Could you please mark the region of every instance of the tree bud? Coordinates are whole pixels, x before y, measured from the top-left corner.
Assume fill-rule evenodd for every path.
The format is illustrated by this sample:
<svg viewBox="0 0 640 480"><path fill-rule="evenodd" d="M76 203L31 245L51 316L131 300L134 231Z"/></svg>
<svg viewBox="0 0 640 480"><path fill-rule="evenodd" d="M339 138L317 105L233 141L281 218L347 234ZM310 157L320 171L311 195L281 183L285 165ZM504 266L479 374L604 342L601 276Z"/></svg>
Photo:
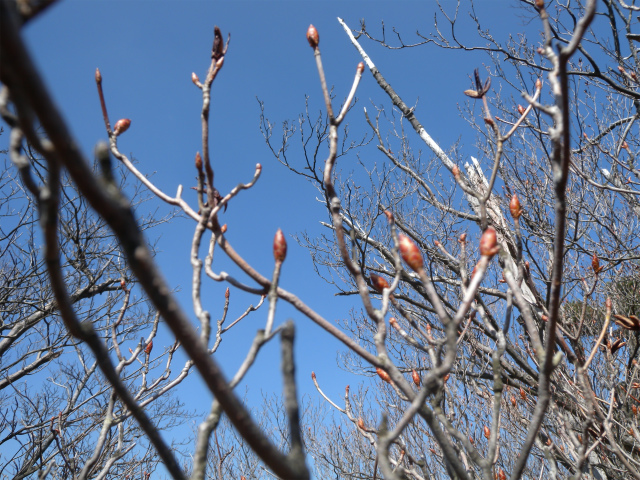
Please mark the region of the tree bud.
<svg viewBox="0 0 640 480"><path fill-rule="evenodd" d="M195 158L195 165L197 169L197 170L201 171L203 166L202 160L201 156L199 152L197 152Z"/></svg>
<svg viewBox="0 0 640 480"><path fill-rule="evenodd" d="M200 82L198 77L196 73L194 72L192 72L191 77L191 79L194 84L194 85L199 86Z"/></svg>
<svg viewBox="0 0 640 480"><path fill-rule="evenodd" d="M488 439L490 438L491 432L488 426L485 425L483 428L483 432L485 437Z"/></svg>
<svg viewBox="0 0 640 480"><path fill-rule="evenodd" d="M122 290L126 290L126 280L123 278L122 277L120 284L120 288L121 286Z"/></svg>
<svg viewBox="0 0 640 480"><path fill-rule="evenodd" d="M311 24L308 29L307 32L306 36L309 43L311 47L315 49L318 47L319 43L319 35L317 29Z"/></svg>
<svg viewBox="0 0 640 480"><path fill-rule="evenodd" d="M400 327L397 321L394 317L391 317L389 321L390 325L394 328L399 331L400 329Z"/></svg>
<svg viewBox="0 0 640 480"><path fill-rule="evenodd" d="M511 396L510 399L512 406L515 407L516 405L516 398L513 396Z"/></svg>
<svg viewBox="0 0 640 480"><path fill-rule="evenodd" d="M521 206L517 195L515 194L514 193L511 200L509 205L510 211L511 214L514 219L518 219L521 216L522 212Z"/></svg>
<svg viewBox="0 0 640 480"><path fill-rule="evenodd" d="M365 430L365 427L363 419L360 416L357 421L357 425L361 430Z"/></svg>
<svg viewBox="0 0 640 480"><path fill-rule="evenodd" d="M380 378L384 381L388 383L391 383L391 379L388 373L381 368L377 366L376 371L377 373Z"/></svg>
<svg viewBox="0 0 640 480"><path fill-rule="evenodd" d="M229 287L227 287L225 293L225 299L229 299L230 295L230 291Z"/></svg>
<svg viewBox="0 0 640 480"><path fill-rule="evenodd" d="M97 69L96 67L95 78L96 83L100 84L102 81L102 76L100 71L98 67Z"/></svg>
<svg viewBox="0 0 640 480"><path fill-rule="evenodd" d="M384 213L386 217L389 224L392 224L394 221L394 217L392 212L386 209Z"/></svg>
<svg viewBox="0 0 640 480"><path fill-rule="evenodd" d="M619 66L618 65L618 69L620 73L624 74L627 71L623 68L625 67Z"/></svg>
<svg viewBox="0 0 640 480"><path fill-rule="evenodd" d="M461 243L465 243L466 241L467 234L466 233L462 233L459 238L459 242Z"/></svg>
<svg viewBox="0 0 640 480"><path fill-rule="evenodd" d="M523 400L526 400L526 393L522 387L520 387L519 392L520 395Z"/></svg>
<svg viewBox="0 0 640 480"><path fill-rule="evenodd" d="M386 279L377 275L371 272L370 277L373 288L377 291L381 293L382 292L384 288L389 288L389 285Z"/></svg>
<svg viewBox="0 0 640 480"><path fill-rule="evenodd" d="M405 263L413 270L417 272L423 269L423 259L419 249L411 239L401 233L398 237L400 254Z"/></svg>
<svg viewBox="0 0 640 480"><path fill-rule="evenodd" d="M450 374L446 374L443 378L443 382L446 383L450 377Z"/></svg>
<svg viewBox="0 0 640 480"><path fill-rule="evenodd" d="M497 244L497 237L495 229L492 227L488 227L483 234L480 240L480 248L479 248L481 255L486 256L492 257L499 252L500 248Z"/></svg>
<svg viewBox="0 0 640 480"><path fill-rule="evenodd" d="M150 355L151 352L153 348L153 341L151 340L147 345L144 351L146 353L144 354Z"/></svg>
<svg viewBox="0 0 640 480"><path fill-rule="evenodd" d="M222 234L226 233L228 228L227 225L228 224L224 224L222 225L220 230Z"/></svg>
<svg viewBox="0 0 640 480"><path fill-rule="evenodd" d="M624 140L621 146L621 148L627 150L629 153L630 149L627 142L625 141Z"/></svg>
<svg viewBox="0 0 640 480"><path fill-rule="evenodd" d="M130 127L131 121L130 119L121 119L117 121L114 127L113 132L115 136L117 136L123 133Z"/></svg>
<svg viewBox="0 0 640 480"><path fill-rule="evenodd" d="M543 9L545 5L544 0L535 0L536 7L539 9Z"/></svg>
<svg viewBox="0 0 640 480"><path fill-rule="evenodd" d="M452 169L452 173L455 179L458 180L460 176L460 170L458 166L456 165L454 165Z"/></svg>
<svg viewBox="0 0 640 480"><path fill-rule="evenodd" d="M420 387L421 381L421 379L418 373L415 369L412 369L412 379L414 383L417 387Z"/></svg>
<svg viewBox="0 0 640 480"><path fill-rule="evenodd" d="M283 233L281 229L278 229L275 235L273 245L273 251L274 257L277 263L282 263L286 256L287 250L287 246L285 238Z"/></svg>
<svg viewBox="0 0 640 480"><path fill-rule="evenodd" d="M312 371L311 376L312 379L315 380L316 380L316 375L314 371Z"/></svg>
<svg viewBox="0 0 640 480"><path fill-rule="evenodd" d="M522 105L518 104L517 109L518 113L521 115L523 115L525 113L525 109Z"/></svg>
<svg viewBox="0 0 640 480"><path fill-rule="evenodd" d="M592 259L592 270L593 268L595 274L598 274L602 271L604 267L601 267L599 261L599 259L595 253L594 252Z"/></svg>
<svg viewBox="0 0 640 480"><path fill-rule="evenodd" d="M498 472L498 480L506 480L506 475L503 469L501 467Z"/></svg>
<svg viewBox="0 0 640 480"><path fill-rule="evenodd" d="M359 64L357 66L357 72L360 74L362 74L364 71L365 66L363 62L359 62Z"/></svg>

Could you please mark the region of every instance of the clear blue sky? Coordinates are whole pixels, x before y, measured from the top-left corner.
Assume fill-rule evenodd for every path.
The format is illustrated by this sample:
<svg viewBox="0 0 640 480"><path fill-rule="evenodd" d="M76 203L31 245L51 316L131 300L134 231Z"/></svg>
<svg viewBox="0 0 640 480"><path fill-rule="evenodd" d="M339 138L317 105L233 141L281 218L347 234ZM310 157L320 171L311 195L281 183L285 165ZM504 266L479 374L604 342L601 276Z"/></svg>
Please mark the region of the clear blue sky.
<svg viewBox="0 0 640 480"><path fill-rule="evenodd" d="M267 116L276 123L295 118L304 110L305 94L309 94L312 113L322 108L321 93L312 52L304 37L310 22L319 29L321 50L329 83L334 85L338 103L347 95L359 58L335 18L340 15L354 29L364 17L369 27L378 30L382 18L388 28L397 27L409 43L417 29L426 34L433 29L434 2L316 1L261 2L147 1L62 1L26 27L27 40L55 98L89 158L96 141L106 138L94 81L95 68L100 67L111 121L124 117L132 119L131 129L120 137L120 150L137 158L140 171L151 174L156 185L173 195L179 183L185 187L186 197L195 205L195 195L186 189L195 185L194 153L200 150L200 91L191 84L191 71L203 78L209 62L214 25L219 25L225 37L231 31L231 43L223 71L213 86L212 121L212 154L218 189L224 194L237 183L251 179L256 162L263 164L263 175L255 188L236 197L221 220L229 225L228 237L236 249L267 277L273 266L271 243L277 227L288 235L306 230L312 234L320 232L319 222L328 218L314 188L279 165L268 151L258 127L260 113L256 96L265 102ZM392 53L370 43L364 44L376 64L408 104L418 102L417 115L429 132L446 149L462 136L462 150L473 156L473 136L459 116L456 103L465 101L461 91L469 87L469 76L486 58L428 48ZM292 317L297 325L297 363L300 392L317 396L309 377L314 369L326 392L338 400L345 386L362 380L338 369L335 356L342 346L295 311L280 303L276 322ZM298 295L328 319L347 318L350 308L360 308L356 298L336 299L325 283L315 276L309 254L288 236L289 250L280 284ZM190 220L178 219L149 233L151 240L160 236L158 260L170 284L183 290L178 295L184 310L191 314L189 248L194 225ZM245 353L257 328L262 328L266 314L265 307L248 318L226 337L217 356L229 374L234 371ZM280 393L279 342L265 348L247 379L250 402L260 400L260 391ZM495 0L481 4L479 14L498 39L506 39L503 28L508 17L509 32L515 35L526 28L508 2ZM366 71L358 95L360 105L347 116L353 132L365 131L361 106L390 103ZM206 281L202 294L214 320L220 317L226 286ZM230 320L258 300L232 290ZM202 387L192 380L182 398L201 398L193 408L207 410L211 396L194 394ZM342 159L339 167L346 172L357 168L357 157L353 155ZM213 265L244 278L219 255ZM372 149L362 152L363 161L382 162L383 158ZM168 209L155 198L146 206L161 214ZM471 43L480 42L472 28L460 33ZM165 330L154 348L171 344Z"/></svg>

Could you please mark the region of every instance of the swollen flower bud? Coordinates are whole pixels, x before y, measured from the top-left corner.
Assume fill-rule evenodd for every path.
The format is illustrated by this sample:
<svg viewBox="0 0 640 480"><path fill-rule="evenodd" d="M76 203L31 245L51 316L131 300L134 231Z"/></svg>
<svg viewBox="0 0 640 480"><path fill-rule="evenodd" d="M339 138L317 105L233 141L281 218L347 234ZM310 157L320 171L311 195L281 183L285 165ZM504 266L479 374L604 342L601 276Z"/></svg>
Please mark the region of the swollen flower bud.
<svg viewBox="0 0 640 480"><path fill-rule="evenodd" d="M399 325L397 321L394 317L391 317L389 321L390 326L399 331L401 327Z"/></svg>
<svg viewBox="0 0 640 480"><path fill-rule="evenodd" d="M146 353L144 354L150 355L151 352L153 348L153 341L151 340L147 345L144 351Z"/></svg>
<svg viewBox="0 0 640 480"><path fill-rule="evenodd" d="M225 299L227 299L228 300L230 296L230 291L229 287L227 287L225 293Z"/></svg>
<svg viewBox="0 0 640 480"><path fill-rule="evenodd" d="M275 235L273 245L273 251L274 257L277 263L282 263L286 256L287 250L287 246L285 238L283 233L281 229L278 229Z"/></svg>
<svg viewBox="0 0 640 480"><path fill-rule="evenodd" d="M480 240L480 246L479 250L481 255L486 256L492 257L499 252L500 248L497 244L497 237L495 229L492 227L488 227L483 234Z"/></svg>
<svg viewBox="0 0 640 480"><path fill-rule="evenodd" d="M535 86L537 90L541 89L542 85L542 81L539 77L536 81L536 82Z"/></svg>
<svg viewBox="0 0 640 480"><path fill-rule="evenodd" d="M365 430L365 427L363 419L360 416L357 421L357 425L361 430Z"/></svg>
<svg viewBox="0 0 640 480"><path fill-rule="evenodd" d="M417 387L420 387L421 381L421 379L419 375L415 369L412 369L412 379L414 383Z"/></svg>
<svg viewBox="0 0 640 480"><path fill-rule="evenodd" d="M195 72L192 72L191 77L192 82L197 86L200 86L200 82L198 76Z"/></svg>
<svg viewBox="0 0 640 480"><path fill-rule="evenodd" d="M360 62L357 66L357 72L360 74L362 74L364 71L365 66L363 62Z"/></svg>
<svg viewBox="0 0 640 480"><path fill-rule="evenodd" d="M203 166L202 160L201 156L199 152L197 152L195 158L195 165L198 171L201 171Z"/></svg>
<svg viewBox="0 0 640 480"><path fill-rule="evenodd" d="M518 104L517 109L518 113L521 115L523 115L525 113L525 109L522 105Z"/></svg>
<svg viewBox="0 0 640 480"><path fill-rule="evenodd" d="M125 132L130 126L132 120L124 118L126 119L121 119L117 121L114 127L113 132L116 136L120 135L120 134Z"/></svg>
<svg viewBox="0 0 640 480"><path fill-rule="evenodd" d="M594 273L598 274L599 273L602 271L604 267L600 266L599 261L599 259L595 253L594 252L592 259L592 267L594 271Z"/></svg>
<svg viewBox="0 0 640 480"><path fill-rule="evenodd" d="M516 405L516 398L513 396L511 396L510 399L512 406L515 407Z"/></svg>
<svg viewBox="0 0 640 480"><path fill-rule="evenodd" d="M452 169L452 173L455 179L458 180L460 176L460 170L458 166L456 165L454 165Z"/></svg>
<svg viewBox="0 0 640 480"><path fill-rule="evenodd" d="M407 236L400 234L398 237L400 254L402 258L409 267L415 271L418 272L423 269L423 259L419 249L412 240L410 240Z"/></svg>
<svg viewBox="0 0 640 480"><path fill-rule="evenodd" d="M491 432L488 426L485 425L483 428L483 432L485 437L488 439L490 438Z"/></svg>
<svg viewBox="0 0 640 480"><path fill-rule="evenodd" d="M515 194L514 194L510 202L509 206L510 212L513 218L517 219L521 216L522 212L521 206L517 195Z"/></svg>
<svg viewBox="0 0 640 480"><path fill-rule="evenodd" d="M102 78L101 73L99 69L100 68L96 68L95 76L95 80L99 85L102 81Z"/></svg>
<svg viewBox="0 0 640 480"><path fill-rule="evenodd" d="M227 225L228 224L224 224L222 225L220 230L222 234L226 233L228 228Z"/></svg>
<svg viewBox="0 0 640 480"><path fill-rule="evenodd" d="M523 399L521 400L526 400L526 393L522 387L520 387L519 391L520 397Z"/></svg>
<svg viewBox="0 0 640 480"><path fill-rule="evenodd" d="M312 371L311 376L313 380L316 380L316 375L314 371Z"/></svg>
<svg viewBox="0 0 640 480"><path fill-rule="evenodd" d="M391 379L388 373L379 367L377 367L376 370L377 373L380 378L384 381L388 383L391 383Z"/></svg>
<svg viewBox="0 0 640 480"><path fill-rule="evenodd" d="M500 468L498 472L498 480L506 480L506 475L503 469Z"/></svg>
<svg viewBox="0 0 640 480"><path fill-rule="evenodd" d="M318 47L319 43L319 35L317 29L311 24L308 29L307 32L307 39L310 45L314 49Z"/></svg>
<svg viewBox="0 0 640 480"><path fill-rule="evenodd" d="M370 276L371 281L373 288L377 291L381 293L382 292L384 288L389 288L389 285L386 279L375 274L376 273L371 273Z"/></svg>

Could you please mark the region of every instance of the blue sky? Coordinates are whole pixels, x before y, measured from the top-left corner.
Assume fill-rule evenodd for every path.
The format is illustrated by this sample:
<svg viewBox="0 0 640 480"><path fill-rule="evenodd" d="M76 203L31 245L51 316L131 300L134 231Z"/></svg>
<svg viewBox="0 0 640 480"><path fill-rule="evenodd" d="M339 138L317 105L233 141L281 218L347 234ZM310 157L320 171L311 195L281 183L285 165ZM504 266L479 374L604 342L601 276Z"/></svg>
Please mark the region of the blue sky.
<svg viewBox="0 0 640 480"><path fill-rule="evenodd" d="M172 196L180 183L185 187L185 197L195 205L195 196L188 188L195 185L194 153L200 150L200 91L191 84L191 71L203 78L208 67L214 25L219 25L225 37L231 31L231 42L224 68L213 86L211 147L217 187L224 195L233 185L250 180L256 163L263 164L263 175L255 187L235 198L221 218L229 227L227 237L238 251L268 278L274 265L271 248L274 232L281 227L288 237L289 251L280 282L330 320L347 317L351 308L360 308L356 298L338 298L314 272L308 252L297 245L288 235L306 230L312 235L320 231L319 222L327 219L324 207L316 201L318 191L274 161L258 128L260 111L256 97L265 103L266 114L273 123L296 118L304 110L305 94L310 96L311 111L317 113L323 104L312 51L304 36L310 22L317 26L328 82L334 85L338 104L348 93L359 57L335 18L340 16L354 29L362 17L375 32L383 19L389 35L396 26L408 43L414 39L414 32L430 33L436 8L433 2L384 2L368 1L316 2L90 1L64 1L25 27L27 41L57 102L88 157L97 141L106 138L93 78L96 67L101 69L111 125L119 118L131 118L132 126L119 140L120 151L137 158L140 171L153 175L154 183ZM464 153L474 155L472 134L458 114L457 104L465 101L461 91L469 87L469 76L486 58L428 47L415 50L390 52L369 42L364 44L376 65L408 104L418 103L416 112L426 129L446 149L462 137ZM277 323L293 317L297 327L297 369L301 394L316 395L309 373L314 369L326 393L337 399L346 385L362 381L338 368L335 357L342 346L297 312L279 302ZM194 223L180 218L149 232L150 239L158 238L158 261L171 285L182 290L178 295L184 310L191 314L189 249ZM264 307L228 333L217 356L229 375L236 370L258 328L262 328L267 314ZM279 342L275 342L264 349L246 380L249 401L259 401L261 391L280 393ZM504 21L508 17L510 34L527 29L506 1L483 2L479 14L498 39L505 39ZM354 135L366 131L361 106L390 103L367 71L358 92L359 104L347 117ZM214 320L220 316L226 286L206 281L202 294ZM229 321L259 300L232 290ZM210 394L196 395L202 387L191 379L181 396L201 399L191 407L204 411L209 407ZM219 253L213 266L243 278ZM357 168L356 155L343 157L339 166L345 173ZM158 200L152 199L144 208L157 209L160 216L170 210ZM480 42L472 28L459 33L470 43ZM362 154L363 161L382 162L372 148ZM154 348L172 343L165 330Z"/></svg>

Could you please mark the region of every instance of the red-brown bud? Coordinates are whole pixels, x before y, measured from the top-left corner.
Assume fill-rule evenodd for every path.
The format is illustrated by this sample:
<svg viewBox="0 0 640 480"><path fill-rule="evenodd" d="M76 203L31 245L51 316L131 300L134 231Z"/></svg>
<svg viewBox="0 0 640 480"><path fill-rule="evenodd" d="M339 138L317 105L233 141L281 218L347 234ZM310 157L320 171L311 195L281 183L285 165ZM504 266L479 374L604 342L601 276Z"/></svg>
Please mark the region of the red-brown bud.
<svg viewBox="0 0 640 480"><path fill-rule="evenodd" d="M202 160L201 156L199 152L197 152L195 158L195 165L197 169L197 170L201 171L203 166Z"/></svg>
<svg viewBox="0 0 640 480"><path fill-rule="evenodd" d="M509 205L510 211L511 214L514 219L518 219L521 215L522 214L522 210L520 202L517 195L514 193L511 200Z"/></svg>
<svg viewBox="0 0 640 480"><path fill-rule="evenodd" d="M362 74L364 71L365 66L363 62L359 62L359 64L357 66L357 72L360 74Z"/></svg>
<svg viewBox="0 0 640 480"><path fill-rule="evenodd" d="M117 121L112 132L117 136L123 133L130 127L131 121L130 119L121 119Z"/></svg>
<svg viewBox="0 0 640 480"><path fill-rule="evenodd" d="M625 72L625 71L624 67L620 66L618 66L618 68L619 72L624 74Z"/></svg>
<svg viewBox="0 0 640 480"><path fill-rule="evenodd" d="M523 400L526 400L526 393L522 387L520 387L519 391L520 395Z"/></svg>
<svg viewBox="0 0 640 480"><path fill-rule="evenodd" d="M469 436L469 440L472 445L475 443L474 439L472 438L474 437Z"/></svg>
<svg viewBox="0 0 640 480"><path fill-rule="evenodd" d="M492 257L499 252L500 248L497 244L497 237L495 229L492 227L488 227L483 234L480 240L480 244L479 248L481 255L486 256Z"/></svg>
<svg viewBox="0 0 640 480"><path fill-rule="evenodd" d="M371 282L373 287L376 291L381 293L382 292L384 288L389 288L389 285L386 279L383 278L374 273L371 273L370 276Z"/></svg>
<svg viewBox="0 0 640 480"><path fill-rule="evenodd" d="M400 329L400 327L397 321L394 317L391 317L389 321L390 326L391 326L395 329L399 331Z"/></svg>
<svg viewBox="0 0 640 480"><path fill-rule="evenodd" d="M488 439L490 438L491 432L488 426L485 425L483 428L483 432L485 437Z"/></svg>
<svg viewBox="0 0 640 480"><path fill-rule="evenodd" d="M388 373L381 368L377 366L376 371L377 373L380 378L384 381L388 383L391 383L391 379Z"/></svg>
<svg viewBox="0 0 640 480"><path fill-rule="evenodd" d="M417 272L423 269L423 259L420 251L416 244L406 236L401 233L398 237L400 254L405 263L413 270Z"/></svg>
<svg viewBox="0 0 640 480"><path fill-rule="evenodd" d="M460 170L458 166L456 165L454 165L452 169L452 173L455 179L458 180L460 176Z"/></svg>
<svg viewBox="0 0 640 480"><path fill-rule="evenodd" d="M462 233L459 238L459 242L461 243L465 243L466 241L467 235L466 233Z"/></svg>
<svg viewBox="0 0 640 480"><path fill-rule="evenodd" d="M490 118L484 118L485 125L486 124L490 126L493 126L495 122Z"/></svg>
<svg viewBox="0 0 640 480"><path fill-rule="evenodd" d="M541 89L542 85L542 80L539 78L537 78L535 86L537 90Z"/></svg>
<svg viewBox="0 0 640 480"><path fill-rule="evenodd" d="M316 380L316 375L314 371L312 371L311 376L313 380Z"/></svg>
<svg viewBox="0 0 640 480"><path fill-rule="evenodd" d="M122 290L126 290L126 282L124 278L122 278L120 284L120 288L121 286Z"/></svg>
<svg viewBox="0 0 640 480"><path fill-rule="evenodd" d="M421 381L421 379L418 373L415 369L412 369L412 379L414 383L417 387L420 387Z"/></svg>
<svg viewBox="0 0 640 480"><path fill-rule="evenodd" d="M535 0L536 7L540 9L544 8L545 5L544 0Z"/></svg>
<svg viewBox="0 0 640 480"><path fill-rule="evenodd" d="M102 76L100 71L98 67L97 69L96 67L95 78L96 83L100 84L102 81Z"/></svg>
<svg viewBox="0 0 640 480"><path fill-rule="evenodd" d="M226 233L228 228L227 225L228 224L224 224L222 225L220 230L222 234Z"/></svg>
<svg viewBox="0 0 640 480"><path fill-rule="evenodd" d="M147 345L144 351L146 353L144 354L150 355L151 352L153 348L153 341L151 340Z"/></svg>
<svg viewBox="0 0 640 480"><path fill-rule="evenodd" d="M450 374L446 374L443 378L443 382L445 382L446 383L450 377Z"/></svg>
<svg viewBox="0 0 640 480"><path fill-rule="evenodd" d="M595 274L599 274L603 269L605 267L600 266L599 260L598 256L594 253L592 259L592 267L594 271Z"/></svg>
<svg viewBox="0 0 640 480"><path fill-rule="evenodd" d="M317 29L311 24L308 29L307 32L306 36L309 43L312 48L317 48L319 44L319 35Z"/></svg>
<svg viewBox="0 0 640 480"><path fill-rule="evenodd" d="M230 295L230 291L229 287L227 287L225 293L225 299L229 299Z"/></svg>
<svg viewBox="0 0 640 480"><path fill-rule="evenodd" d="M630 149L627 142L625 141L624 140L621 146L621 148L627 150L629 153Z"/></svg>
<svg viewBox="0 0 640 480"><path fill-rule="evenodd" d="M198 76L195 72L192 72L191 77L192 82L197 86L200 86L200 82Z"/></svg>
<svg viewBox="0 0 640 480"><path fill-rule="evenodd" d="M518 104L517 109L518 113L521 115L523 115L525 113L525 109L522 105Z"/></svg>
<svg viewBox="0 0 640 480"><path fill-rule="evenodd" d="M287 246L285 238L283 233L281 229L278 229L275 235L273 245L273 251L274 257L277 263L282 263L286 256L287 250Z"/></svg>
<svg viewBox="0 0 640 480"><path fill-rule="evenodd" d="M360 416L357 421L357 425L361 430L365 430L365 427L363 419Z"/></svg>
<svg viewBox="0 0 640 480"><path fill-rule="evenodd" d="M500 468L498 472L498 480L506 480L506 475L504 471Z"/></svg>
<svg viewBox="0 0 640 480"><path fill-rule="evenodd" d="M394 217L392 212L388 210L387 209L384 213L386 217L389 224L392 224L394 221Z"/></svg>
<svg viewBox="0 0 640 480"><path fill-rule="evenodd" d="M513 396L511 396L510 399L512 406L515 407L516 405L516 398Z"/></svg>

